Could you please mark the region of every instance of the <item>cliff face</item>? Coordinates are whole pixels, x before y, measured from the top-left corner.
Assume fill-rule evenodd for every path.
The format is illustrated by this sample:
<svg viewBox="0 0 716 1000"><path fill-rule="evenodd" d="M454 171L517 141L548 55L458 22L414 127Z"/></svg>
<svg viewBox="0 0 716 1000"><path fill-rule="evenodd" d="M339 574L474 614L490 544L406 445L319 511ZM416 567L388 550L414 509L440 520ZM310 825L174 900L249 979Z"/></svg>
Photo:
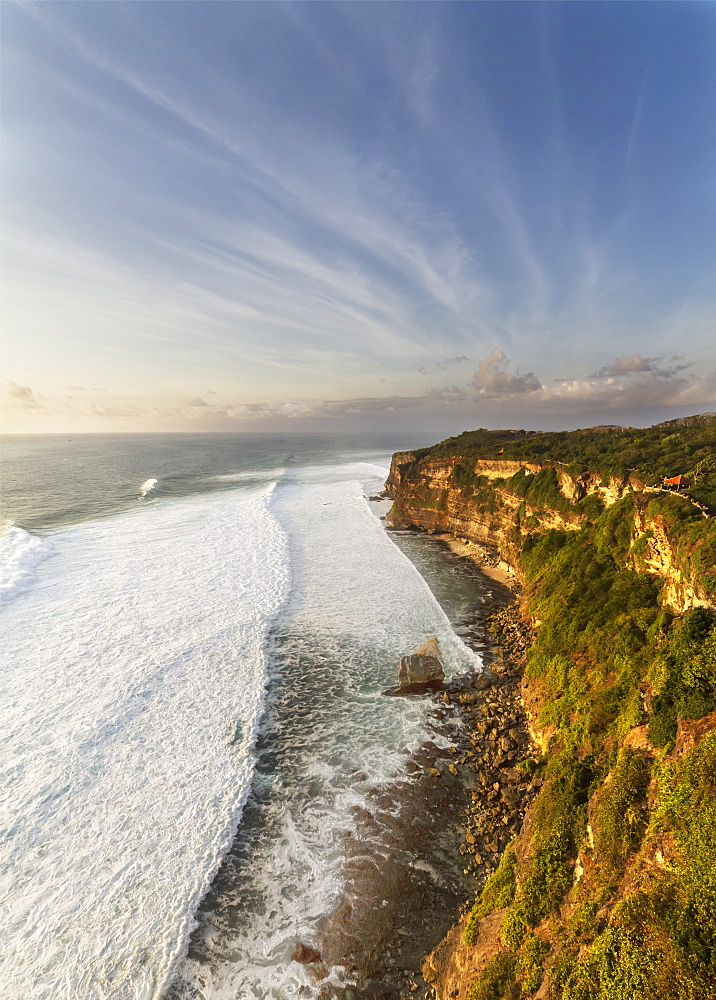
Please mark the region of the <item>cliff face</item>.
<svg viewBox="0 0 716 1000"><path fill-rule="evenodd" d="M689 1000L708 995L716 976L716 644L716 523L685 497L666 494L631 470L612 474L547 460L483 457L451 440L431 450L395 454L386 487L394 502L388 523L448 534L493 547L523 583L519 608L536 629L521 684L521 704L541 756L516 764L541 791L525 809L521 829L476 900L471 914L465 914L425 962L423 971L439 1000L609 1000L618 995L640 1000ZM489 432L475 432L497 451L515 442L489 440ZM518 447L538 451L539 443L523 436ZM469 847L483 852L484 844L473 837Z"/></svg>
<svg viewBox="0 0 716 1000"><path fill-rule="evenodd" d="M395 501L387 519L391 526L415 526L432 533L447 533L494 548L505 562L515 569L523 522L540 514L543 526L571 530L579 526L579 518L559 511L539 509L501 485L523 469L530 475L542 472L543 466L532 463L480 460L469 466L468 473L476 479L483 479L486 487L478 498L461 476L465 467L458 458L416 460L414 453L405 452L394 455L385 489Z"/></svg>
<svg viewBox="0 0 716 1000"><path fill-rule="evenodd" d="M385 488L394 502L387 519L392 527L417 527L431 533L444 533L494 548L520 579L519 553L527 535L552 530L577 531L597 511L645 489L642 478L633 475L604 477L595 472L571 473L559 464L490 459L464 459L458 455L435 457L414 452L395 453ZM647 502L635 505L634 540L640 555L633 565L664 580L662 600L679 613L694 607L710 607L713 603L696 580L690 578L676 556L680 538L658 515L649 515ZM530 489L531 482L538 486L541 478L543 489Z"/></svg>
<svg viewBox="0 0 716 1000"><path fill-rule="evenodd" d="M686 559L679 557L683 541L677 527L663 513L650 511L650 505L646 497L641 497L634 505L634 568L654 574L665 581L661 596L664 604L681 613L695 607L709 608L714 606L713 596L705 590L706 576L694 571Z"/></svg>

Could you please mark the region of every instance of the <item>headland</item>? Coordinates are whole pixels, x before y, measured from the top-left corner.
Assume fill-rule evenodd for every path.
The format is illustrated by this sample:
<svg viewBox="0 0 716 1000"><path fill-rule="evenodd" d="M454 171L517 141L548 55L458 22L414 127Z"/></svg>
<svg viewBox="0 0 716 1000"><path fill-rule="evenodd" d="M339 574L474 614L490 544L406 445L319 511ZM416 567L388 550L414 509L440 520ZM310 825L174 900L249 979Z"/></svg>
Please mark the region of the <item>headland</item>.
<svg viewBox="0 0 716 1000"><path fill-rule="evenodd" d="M387 520L394 528L427 531L517 586L516 602L492 627L503 630L507 665L496 695L481 695L472 734L478 766L483 768L466 831L466 853L483 861L482 810L497 800L512 809L501 837L490 836L492 873L440 944L424 959L423 974L437 1000L517 1000L523 998L689 1000L716 996L716 519L716 414L702 414L643 429L604 427L572 432L474 431L421 450L395 454L386 488L394 503ZM516 758L503 761L483 748L502 700L517 723L503 745Z"/></svg>

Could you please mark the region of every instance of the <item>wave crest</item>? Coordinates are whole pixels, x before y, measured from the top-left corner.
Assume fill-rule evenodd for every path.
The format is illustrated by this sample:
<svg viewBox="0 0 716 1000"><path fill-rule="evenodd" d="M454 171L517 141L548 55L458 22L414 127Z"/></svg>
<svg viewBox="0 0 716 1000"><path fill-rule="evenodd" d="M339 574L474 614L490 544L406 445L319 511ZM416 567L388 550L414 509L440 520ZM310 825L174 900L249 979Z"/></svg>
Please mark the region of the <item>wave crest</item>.
<svg viewBox="0 0 716 1000"><path fill-rule="evenodd" d="M140 487L140 497L145 497L154 490L158 482L158 478L149 478L142 483Z"/></svg>
<svg viewBox="0 0 716 1000"><path fill-rule="evenodd" d="M4 536L0 537L0 605L6 604L34 585L37 580L37 567L54 552L48 540L30 534L18 526L11 525Z"/></svg>

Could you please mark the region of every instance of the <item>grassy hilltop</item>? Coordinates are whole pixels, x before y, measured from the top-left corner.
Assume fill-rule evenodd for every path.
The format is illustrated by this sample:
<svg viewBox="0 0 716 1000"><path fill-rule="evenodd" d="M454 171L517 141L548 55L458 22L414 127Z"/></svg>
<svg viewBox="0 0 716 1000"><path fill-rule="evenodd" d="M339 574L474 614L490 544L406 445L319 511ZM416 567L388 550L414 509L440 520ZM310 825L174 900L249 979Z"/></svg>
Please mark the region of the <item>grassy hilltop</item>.
<svg viewBox="0 0 716 1000"><path fill-rule="evenodd" d="M521 693L543 756L522 764L543 784L518 836L487 883L464 928L460 946L466 954L486 946L486 930L499 917L499 939L487 947L487 964L460 995L473 1000L516 1000L533 996L569 1000L700 1000L716 996L716 614L716 522L683 497L645 491L678 473L691 479L690 496L714 513L716 506L716 415L702 415L642 430L606 428L552 434L474 430L409 456L395 500L403 522L420 510L447 530L508 509L512 559L524 584L520 600L523 615L536 625L536 637L526 659ZM581 497L565 496L555 466L562 465L574 481L588 476L629 481L621 496L606 502L597 490ZM484 478L476 462L533 462L541 471L512 471L504 478ZM565 520L565 529L546 527L556 510ZM666 588L668 575L684 583L680 591ZM679 608L669 603L673 593L687 596ZM528 505L528 517L514 512L520 501Z"/></svg>
<svg viewBox="0 0 716 1000"><path fill-rule="evenodd" d="M561 464L571 473L594 472L606 477L635 475L642 477L645 485L658 486L663 478L683 474L693 481L688 494L706 505L716 508L716 414L702 414L674 420L643 429L604 426L574 431L554 432L539 432L519 430L494 431L482 429L466 432L414 453L417 458L457 455L466 460L473 458Z"/></svg>

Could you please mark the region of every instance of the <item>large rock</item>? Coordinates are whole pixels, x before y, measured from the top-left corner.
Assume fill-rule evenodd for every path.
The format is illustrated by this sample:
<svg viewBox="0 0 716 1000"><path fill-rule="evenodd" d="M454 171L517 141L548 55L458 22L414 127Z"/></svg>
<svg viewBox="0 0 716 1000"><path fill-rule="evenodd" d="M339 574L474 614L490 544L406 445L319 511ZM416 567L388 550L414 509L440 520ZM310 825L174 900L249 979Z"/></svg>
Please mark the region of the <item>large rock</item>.
<svg viewBox="0 0 716 1000"><path fill-rule="evenodd" d="M398 681L400 686L419 684L438 687L442 684L445 676L442 663L439 654L439 645L437 639L429 638L412 654L402 657L398 672Z"/></svg>
<svg viewBox="0 0 716 1000"><path fill-rule="evenodd" d="M437 639L429 638L415 652L403 657L400 662L398 673L398 686L385 692L385 694L419 694L442 688L445 675L443 667L439 654L439 647Z"/></svg>

